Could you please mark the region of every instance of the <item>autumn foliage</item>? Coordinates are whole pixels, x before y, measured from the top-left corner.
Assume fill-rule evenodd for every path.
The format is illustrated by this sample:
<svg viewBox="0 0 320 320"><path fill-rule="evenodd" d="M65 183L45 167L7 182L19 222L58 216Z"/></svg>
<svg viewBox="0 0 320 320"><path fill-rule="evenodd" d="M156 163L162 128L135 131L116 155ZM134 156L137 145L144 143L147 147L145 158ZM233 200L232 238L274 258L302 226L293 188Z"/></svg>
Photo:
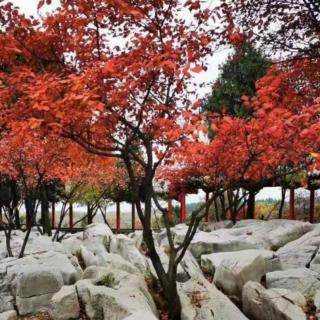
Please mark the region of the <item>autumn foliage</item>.
<svg viewBox="0 0 320 320"><path fill-rule="evenodd" d="M314 32L314 24L305 23L304 36L312 41L313 45L292 55L283 63L275 62L265 75L256 84L256 94L242 97L239 103L249 110L250 117L238 117L228 114L209 112L202 113L194 76L207 68L207 57L212 54L217 43L227 43L239 48L245 40L252 45L259 43L267 46L294 27L298 28L311 11L304 11L297 23L292 16L298 8L290 8L284 1L283 12L292 18L284 19L287 24L270 37L272 18L264 12L264 6L252 8L251 1L223 1L220 7L210 10L196 0L181 1L173 0L148 1L110 0L62 0L59 8L37 19L25 17L12 4L0 2L1 17L0 46L0 121L2 132L0 150L3 156L0 162L1 172L23 182L27 186L37 186L39 177L44 181L58 179L65 184L86 184L103 189L108 185L115 198L125 189L130 189L130 201L134 203L143 227L143 236L166 299L169 319L180 319L181 307L176 284L177 269L200 223L212 201L226 190L253 184L271 183L281 176L318 167L319 134L319 81L317 49L319 32ZM177 197L179 192L202 188L212 194L205 204L190 214L190 224L184 240L179 246L174 245L167 209L159 201L154 185L156 178L171 197ZM169 246L169 267L166 271L155 248L151 219L153 202L163 215ZM300 33L295 31L296 36L280 47L284 52L287 45L291 50ZM214 135L212 140L206 139L208 122ZM257 15L244 20L236 14L242 13L245 18L254 9ZM48 0L39 2L39 10L52 2ZM268 1L271 12L280 8ZM222 20L221 29L214 25L218 18ZM256 37L250 30L261 30L260 36ZM259 16L264 19L260 25Z"/></svg>

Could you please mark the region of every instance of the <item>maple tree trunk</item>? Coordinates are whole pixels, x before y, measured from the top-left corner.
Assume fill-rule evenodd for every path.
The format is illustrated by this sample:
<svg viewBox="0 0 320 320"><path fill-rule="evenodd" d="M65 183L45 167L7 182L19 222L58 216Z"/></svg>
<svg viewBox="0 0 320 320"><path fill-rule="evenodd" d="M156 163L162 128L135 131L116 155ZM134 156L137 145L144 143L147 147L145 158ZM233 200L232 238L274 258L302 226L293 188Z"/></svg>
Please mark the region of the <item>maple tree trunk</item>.
<svg viewBox="0 0 320 320"><path fill-rule="evenodd" d="M7 252L9 257L13 257L13 255L11 247L11 233L14 226L12 220L13 217L12 212L13 212L12 208L8 208L8 211L9 213L7 217L8 221L7 227L4 225L3 227L6 240L6 246ZM2 211L1 209L1 213L2 215Z"/></svg>
<svg viewBox="0 0 320 320"><path fill-rule="evenodd" d="M173 278L170 284L169 294L167 298L168 304L168 311L169 319L172 320L180 320L181 318L181 304L177 289L176 281L175 277L173 281ZM176 271L175 274L176 276Z"/></svg>
<svg viewBox="0 0 320 320"><path fill-rule="evenodd" d="M48 235L51 236L51 229L49 213L49 203L47 195L47 192L44 186L41 189L41 222L43 229L43 233Z"/></svg>
<svg viewBox="0 0 320 320"><path fill-rule="evenodd" d="M293 188L290 189L289 202L288 219L290 220L294 220L295 218L295 189Z"/></svg>
<svg viewBox="0 0 320 320"><path fill-rule="evenodd" d="M51 211L52 216L51 218L52 220L51 224L52 228L55 228L55 219L56 221L55 217L56 219L55 214L55 201L53 201L52 204L52 213Z"/></svg>
<svg viewBox="0 0 320 320"><path fill-rule="evenodd" d="M254 190L249 190L249 195L247 203L247 219L254 219L255 209L255 194L256 194Z"/></svg>
<svg viewBox="0 0 320 320"><path fill-rule="evenodd" d="M209 213L210 207L207 207L208 214L205 216L204 220L205 222L209 222ZM208 204L209 198L209 192L206 192L206 201Z"/></svg>
<svg viewBox="0 0 320 320"><path fill-rule="evenodd" d="M176 282L176 278L177 272L176 267L169 268L169 269L166 273L164 269L161 261L157 252L156 251L153 238L152 231L151 229L144 229L143 233L144 239L149 251L148 252L150 258L155 269L167 303L168 310L169 320L181 320L181 304L177 289ZM174 258L170 257L170 261L174 260Z"/></svg>
<svg viewBox="0 0 320 320"><path fill-rule="evenodd" d="M310 191L310 206L309 221L310 223L314 223L314 219L315 205L315 191L316 190L312 189Z"/></svg>
<svg viewBox="0 0 320 320"><path fill-rule="evenodd" d="M116 204L116 233L119 234L121 230L121 216L120 201L117 201Z"/></svg>
<svg viewBox="0 0 320 320"><path fill-rule="evenodd" d="M74 223L73 210L73 204L74 203L70 202L69 211L69 226L70 230L72 228Z"/></svg>
<svg viewBox="0 0 320 320"><path fill-rule="evenodd" d="M132 215L132 231L135 231L135 224L136 226L135 219L135 205L136 204L132 203L132 213L131 211Z"/></svg>
<svg viewBox="0 0 320 320"><path fill-rule="evenodd" d="M93 210L91 206L89 205L91 204L87 204L87 221L88 225L92 224L93 222Z"/></svg>
<svg viewBox="0 0 320 320"><path fill-rule="evenodd" d="M281 200L278 214L278 218L280 219L282 218L285 201L286 189L287 188L282 188L281 193Z"/></svg>
<svg viewBox="0 0 320 320"><path fill-rule="evenodd" d="M21 229L20 214L18 208L16 208L14 209L15 223L15 228L19 230L20 229Z"/></svg>
<svg viewBox="0 0 320 320"><path fill-rule="evenodd" d="M225 207L225 196L223 193L221 196L220 194L219 200L220 198L221 212L221 216L220 216L222 220L226 220L227 218L227 211Z"/></svg>
<svg viewBox="0 0 320 320"><path fill-rule="evenodd" d="M26 227L27 225L27 230L21 249L19 254L19 258L22 258L24 255L25 250L31 231L32 227L34 223L36 214L35 209L36 205L34 200L27 197L25 200L27 222Z"/></svg>
<svg viewBox="0 0 320 320"><path fill-rule="evenodd" d="M174 248L170 248L171 252L169 262L169 267L167 271L165 270L155 246L152 227L151 223L152 213L153 184L154 175L152 157L152 146L148 145L148 165L145 169L144 181L142 185L138 183L133 173L132 165L129 159L125 158L124 159L132 186L132 191L135 196L135 205L138 215L143 227L143 238L148 250L147 254L150 258L157 275L161 287L168 306L169 320L181 320L181 305L179 296L177 291L176 282L177 266L176 268L175 260L176 254ZM144 207L140 204L144 202Z"/></svg>
<svg viewBox="0 0 320 320"><path fill-rule="evenodd" d="M181 192L180 197L180 221L181 223L185 223L186 222L187 214L186 209L187 211L186 206L186 196L185 192Z"/></svg>
<svg viewBox="0 0 320 320"><path fill-rule="evenodd" d="M218 223L220 220L219 208L218 207L217 198L214 199L214 204L215 218Z"/></svg>
<svg viewBox="0 0 320 320"><path fill-rule="evenodd" d="M13 257L12 249L11 248L11 233L12 229L9 225L9 229L6 233L5 231L6 242L6 246L7 252L9 257Z"/></svg>

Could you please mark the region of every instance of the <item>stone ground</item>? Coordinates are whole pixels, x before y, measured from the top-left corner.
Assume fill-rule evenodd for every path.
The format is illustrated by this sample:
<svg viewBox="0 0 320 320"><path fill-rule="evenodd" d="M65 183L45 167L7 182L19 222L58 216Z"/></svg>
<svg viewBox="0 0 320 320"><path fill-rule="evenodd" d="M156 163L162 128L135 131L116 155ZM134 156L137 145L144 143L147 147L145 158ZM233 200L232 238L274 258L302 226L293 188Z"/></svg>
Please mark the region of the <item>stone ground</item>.
<svg viewBox="0 0 320 320"><path fill-rule="evenodd" d="M262 221L258 220L243 220L234 226L228 221L205 225L196 234L184 258L178 267L177 285L182 305L182 320L320 320L320 225L297 221L279 220ZM155 272L149 259L144 255L142 233L137 231L128 236L115 234L104 224L96 223L86 227L84 231L76 234L69 234L61 243L53 242L48 236L40 234L38 230L32 231L27 247L25 257L21 259L7 257L4 234L0 232L0 320L30 319L49 320L87 319L100 320L166 320L165 303L157 289L157 280ZM166 231L163 230L154 234L157 251L164 266L168 266ZM172 228L175 246L183 241L188 226L181 224ZM14 255L18 255L24 234L20 231L14 231L11 242Z"/></svg>

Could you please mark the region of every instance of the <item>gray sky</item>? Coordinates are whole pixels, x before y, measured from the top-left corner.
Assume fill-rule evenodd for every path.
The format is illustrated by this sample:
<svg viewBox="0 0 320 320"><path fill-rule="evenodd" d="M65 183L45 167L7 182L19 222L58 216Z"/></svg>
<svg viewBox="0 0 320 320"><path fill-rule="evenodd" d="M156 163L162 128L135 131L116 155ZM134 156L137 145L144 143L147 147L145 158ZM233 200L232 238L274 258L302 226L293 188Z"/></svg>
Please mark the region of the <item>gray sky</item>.
<svg viewBox="0 0 320 320"><path fill-rule="evenodd" d="M197 82L202 83L204 82L207 83L201 90L200 94L203 96L210 92L210 83L213 83L217 77L219 73L219 66L225 61L227 57L230 52L229 50L223 50L218 52L208 59L208 70L197 75ZM20 7L23 13L28 15L38 16L37 8L38 0L11 0L11 2ZM281 195L279 188L264 188L257 196L258 199L273 198L279 199ZM200 198L204 197L203 193L198 195L189 195L187 200L190 204L190 202L199 201L199 197ZM51 7L54 8L59 4L59 0L53 0ZM208 5L215 5L217 2L217 0L208 0ZM47 9L42 9L41 14L45 13Z"/></svg>

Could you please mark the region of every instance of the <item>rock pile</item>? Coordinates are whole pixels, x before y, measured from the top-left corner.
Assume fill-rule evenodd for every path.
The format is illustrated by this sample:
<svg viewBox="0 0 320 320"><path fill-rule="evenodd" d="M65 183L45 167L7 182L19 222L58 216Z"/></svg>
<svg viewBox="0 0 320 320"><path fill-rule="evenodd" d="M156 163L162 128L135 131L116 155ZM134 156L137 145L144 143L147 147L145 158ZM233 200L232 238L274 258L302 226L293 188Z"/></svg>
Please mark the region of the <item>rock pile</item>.
<svg viewBox="0 0 320 320"><path fill-rule="evenodd" d="M208 225L197 232L184 258L178 266L178 287L182 305L182 320L246 320L299 320L305 319L311 300L313 304L313 314L320 319L320 226L297 221L277 220L268 221L246 220L238 223L232 227L229 222ZM61 243L53 242L49 237L42 235L36 230L32 231L24 259L7 258L4 235L0 233L0 320L16 319L18 315L33 314L40 311L47 311L53 320L78 319L84 315L89 319L98 320L116 320L159 319L159 315L154 301L148 289L145 279L146 274L157 275L148 257L144 255L142 233L137 231L127 236L114 234L106 224L91 224L81 233L67 235ZM164 266L169 266L168 247L165 230L154 234L158 252ZM172 228L175 244L182 243L188 227L181 224ZM12 237L12 249L16 257L22 244L23 232L14 230ZM212 275L213 283L208 282L202 273Z"/></svg>

